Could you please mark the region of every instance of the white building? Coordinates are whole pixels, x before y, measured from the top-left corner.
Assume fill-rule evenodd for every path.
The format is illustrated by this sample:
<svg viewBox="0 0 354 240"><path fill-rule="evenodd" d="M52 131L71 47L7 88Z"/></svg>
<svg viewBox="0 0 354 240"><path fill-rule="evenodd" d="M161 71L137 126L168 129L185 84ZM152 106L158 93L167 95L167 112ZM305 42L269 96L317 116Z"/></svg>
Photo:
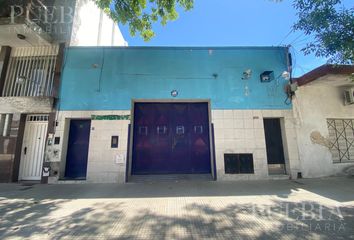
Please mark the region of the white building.
<svg viewBox="0 0 354 240"><path fill-rule="evenodd" d="M65 47L70 46L128 46L117 25L90 0L24 0L18 1L6 0L1 2L0 17L0 162L0 181L35 180L40 180L42 175L42 166L47 133L51 134L53 126L48 126L48 119L56 117L54 106L57 98L60 85L60 77L62 65L65 61L63 57ZM30 163L25 159L32 158L37 159Z"/></svg>
<svg viewBox="0 0 354 240"><path fill-rule="evenodd" d="M297 123L296 129L302 176L306 178L320 177L347 174L354 169L354 86L353 78L354 66L330 65L324 65L295 80L299 86L296 92L293 101L293 108Z"/></svg>

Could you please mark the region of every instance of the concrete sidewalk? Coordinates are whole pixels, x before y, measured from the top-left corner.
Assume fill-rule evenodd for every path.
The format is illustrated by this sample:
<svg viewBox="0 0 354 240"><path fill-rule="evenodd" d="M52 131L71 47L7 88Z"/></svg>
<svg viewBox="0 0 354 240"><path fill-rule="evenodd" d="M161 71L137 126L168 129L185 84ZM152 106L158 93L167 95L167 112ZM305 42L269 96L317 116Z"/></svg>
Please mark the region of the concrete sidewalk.
<svg viewBox="0 0 354 240"><path fill-rule="evenodd" d="M229 182L196 181L141 183L130 183L122 185L110 184L42 185L0 184L0 239L196 239L354 239L354 178L328 178L292 181L288 180L267 181Z"/></svg>

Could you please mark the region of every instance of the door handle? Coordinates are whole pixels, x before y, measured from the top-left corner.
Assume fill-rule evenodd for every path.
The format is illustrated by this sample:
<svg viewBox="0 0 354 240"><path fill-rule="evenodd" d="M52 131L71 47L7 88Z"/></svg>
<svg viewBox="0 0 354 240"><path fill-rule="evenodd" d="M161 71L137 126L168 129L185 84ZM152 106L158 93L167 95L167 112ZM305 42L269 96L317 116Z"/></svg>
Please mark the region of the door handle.
<svg viewBox="0 0 354 240"><path fill-rule="evenodd" d="M24 155L26 155L27 151L27 147L25 147L24 150Z"/></svg>

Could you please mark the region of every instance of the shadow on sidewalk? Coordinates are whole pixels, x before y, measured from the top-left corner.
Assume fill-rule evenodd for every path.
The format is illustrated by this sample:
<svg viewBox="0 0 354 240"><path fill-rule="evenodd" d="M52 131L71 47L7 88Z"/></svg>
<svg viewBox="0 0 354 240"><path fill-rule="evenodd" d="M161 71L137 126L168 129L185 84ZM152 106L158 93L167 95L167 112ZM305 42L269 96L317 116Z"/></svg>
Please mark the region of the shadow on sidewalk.
<svg viewBox="0 0 354 240"><path fill-rule="evenodd" d="M148 206L142 206L138 210L119 202L111 203L103 203L81 208L66 215L64 211L62 216L53 220L49 215L55 211L60 211L60 205L70 202L70 200L44 201L38 203L27 200L12 202L7 202L5 206L0 209L1 220L0 225L0 238L28 238L36 236L43 236L49 239L60 239L64 237L71 239L95 239L99 238L106 239L198 239L206 238L241 239L311 239L315 238L322 239L349 239L354 236L354 207L341 207L339 210L328 206L320 206L317 202L308 201L295 204L294 202L273 200L269 205L239 204L235 203L217 207L207 203L199 203L187 204L174 212L167 214L159 213Z"/></svg>

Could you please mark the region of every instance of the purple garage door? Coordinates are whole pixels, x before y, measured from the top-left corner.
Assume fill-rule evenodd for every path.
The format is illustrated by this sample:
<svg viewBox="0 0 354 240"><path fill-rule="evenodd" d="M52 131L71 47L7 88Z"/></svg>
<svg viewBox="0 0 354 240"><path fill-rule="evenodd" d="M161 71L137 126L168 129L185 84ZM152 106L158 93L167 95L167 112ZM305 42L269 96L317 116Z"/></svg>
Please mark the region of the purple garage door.
<svg viewBox="0 0 354 240"><path fill-rule="evenodd" d="M200 174L211 173L210 146L209 134L208 103L135 103L134 122L133 154L132 169L132 175L157 174Z"/></svg>

